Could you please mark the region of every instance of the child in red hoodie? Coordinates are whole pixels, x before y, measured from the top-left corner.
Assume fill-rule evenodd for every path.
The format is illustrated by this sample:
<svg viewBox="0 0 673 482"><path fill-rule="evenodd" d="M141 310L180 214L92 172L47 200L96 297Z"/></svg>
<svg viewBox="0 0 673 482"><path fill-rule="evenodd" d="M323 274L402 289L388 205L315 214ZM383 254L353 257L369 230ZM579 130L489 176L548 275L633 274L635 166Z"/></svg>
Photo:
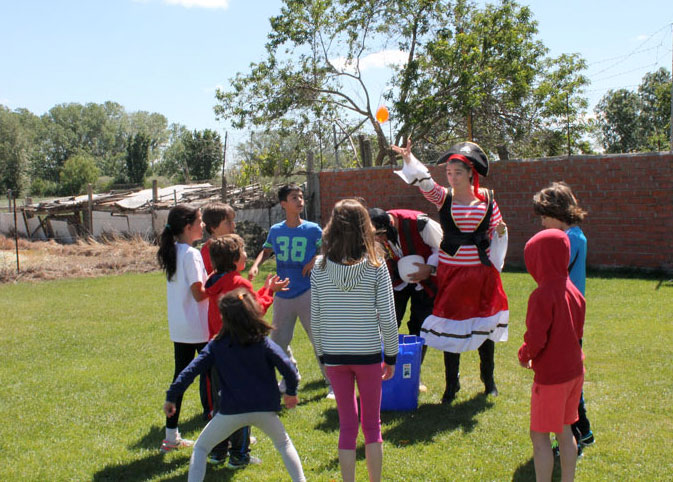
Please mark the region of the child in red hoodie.
<svg viewBox="0 0 673 482"><path fill-rule="evenodd" d="M209 252L214 271L205 282L205 291L209 298L208 315L208 322L209 334L211 339L220 332L222 325L222 320L218 305L219 299L225 294L237 288L244 288L250 292L260 307L261 314L265 314L268 308L273 303L273 293L287 288L289 280L280 280L279 276L269 275L263 287L255 292L250 281L240 275L246 266L247 256L243 239L234 233L210 239L208 244ZM208 458L209 463L218 464L224 462L228 451L229 455L228 468L239 468L251 463L255 464L260 463L259 459L249 455L250 438L250 427L246 426L233 433L230 437L219 444L212 450ZM210 402L213 414L217 412L219 397L219 385L217 377L213 372L210 377Z"/></svg>
<svg viewBox="0 0 673 482"><path fill-rule="evenodd" d="M585 299L569 279L568 270L570 244L567 235L559 229L548 229L537 233L527 243L523 252L527 269L538 285L529 297L524 342L518 353L520 365L533 370L535 374L532 388L530 434L534 450L534 462L537 481L551 480L553 468L553 456L549 434L554 431L559 444L563 480L573 480L577 456L577 446L570 426L578 420L578 405L584 376L583 355L579 341L582 337L585 314Z"/></svg>

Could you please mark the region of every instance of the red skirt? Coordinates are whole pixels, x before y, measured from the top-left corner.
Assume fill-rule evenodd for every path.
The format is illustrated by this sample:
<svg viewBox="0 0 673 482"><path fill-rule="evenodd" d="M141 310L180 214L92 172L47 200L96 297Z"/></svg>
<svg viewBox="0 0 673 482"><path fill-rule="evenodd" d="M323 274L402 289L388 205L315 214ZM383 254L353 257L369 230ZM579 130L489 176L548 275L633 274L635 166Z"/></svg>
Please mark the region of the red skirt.
<svg viewBox="0 0 673 482"><path fill-rule="evenodd" d="M489 317L501 311L508 310L507 298L501 283L500 273L492 266L488 267L484 265L462 266L456 266L440 263L437 275L438 292L435 299L433 312L434 316L456 320L464 320L476 317Z"/></svg>
<svg viewBox="0 0 673 482"><path fill-rule="evenodd" d="M424 321L421 334L427 345L445 351L457 353L477 349L487 339L498 341L507 341L509 315L507 298L503 289L499 272L495 268L482 265L464 266L457 266L440 263L437 277L438 291L434 304L433 314Z"/></svg>

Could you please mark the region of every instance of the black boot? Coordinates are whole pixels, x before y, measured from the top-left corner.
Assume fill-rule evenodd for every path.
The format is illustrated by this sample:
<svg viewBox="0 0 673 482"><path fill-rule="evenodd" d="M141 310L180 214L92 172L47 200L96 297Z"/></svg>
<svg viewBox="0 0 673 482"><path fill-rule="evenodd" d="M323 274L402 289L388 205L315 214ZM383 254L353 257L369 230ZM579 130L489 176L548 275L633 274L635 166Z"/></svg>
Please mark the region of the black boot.
<svg viewBox="0 0 673 482"><path fill-rule="evenodd" d="M484 383L485 389L484 394L489 395L498 396L498 391L494 379L494 347L495 345L493 341L487 339L478 349L480 357L480 376L483 383Z"/></svg>
<svg viewBox="0 0 673 482"><path fill-rule="evenodd" d="M460 389L459 372L460 354L458 353L444 352L444 362L445 368L446 388L442 398L442 404L451 404L455 398L456 394Z"/></svg>

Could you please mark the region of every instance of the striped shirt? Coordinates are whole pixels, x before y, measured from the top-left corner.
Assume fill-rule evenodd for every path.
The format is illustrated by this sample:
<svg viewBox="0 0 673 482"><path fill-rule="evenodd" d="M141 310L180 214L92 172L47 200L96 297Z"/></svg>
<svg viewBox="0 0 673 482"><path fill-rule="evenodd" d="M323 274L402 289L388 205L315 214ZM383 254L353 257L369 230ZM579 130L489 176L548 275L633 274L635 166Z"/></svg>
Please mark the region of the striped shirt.
<svg viewBox="0 0 673 482"><path fill-rule="evenodd" d="M451 208L451 213L457 227L463 232L474 232L487 212L487 204L483 202L472 205L467 205L456 203L454 199ZM439 257L439 262L455 266L469 266L482 264L481 263L476 245L467 245L465 246L460 246L455 256L451 256L442 250L440 250ZM425 198L440 208L447 199L448 189L436 183L430 191L421 191ZM492 238L495 228L502 219L497 203L493 199L493 208L488 229L488 234ZM487 255L490 254L490 247L487 251Z"/></svg>
<svg viewBox="0 0 673 482"><path fill-rule="evenodd" d="M314 346L321 362L327 365L364 364L380 363L382 359L382 341L385 364L394 365L398 351L398 336L392 287L387 267L384 261L379 267L372 266L367 259L352 265L344 265L327 260L326 266L322 268L322 257L317 258L311 274L311 330Z"/></svg>

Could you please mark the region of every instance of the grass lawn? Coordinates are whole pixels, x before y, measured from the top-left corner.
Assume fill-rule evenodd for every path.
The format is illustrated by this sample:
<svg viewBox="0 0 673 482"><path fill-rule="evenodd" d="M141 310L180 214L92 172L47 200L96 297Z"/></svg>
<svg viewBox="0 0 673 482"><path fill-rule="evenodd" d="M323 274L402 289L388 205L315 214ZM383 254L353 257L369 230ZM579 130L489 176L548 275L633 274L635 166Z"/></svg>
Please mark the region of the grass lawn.
<svg viewBox="0 0 673 482"><path fill-rule="evenodd" d="M0 480L186 480L190 449L161 456L158 449L165 430L161 407L172 376L173 355L166 322L165 280L160 272L89 279L0 285L0 379L3 385L0 394ZM588 310L584 342L587 369L585 388L588 412L597 440L578 463L577 480L670 480L673 469L673 358L673 286L651 279L628 277L589 277L587 285ZM496 379L501 396L489 398L482 396L476 351L461 357L461 390L451 408L439 404L444 384L441 352L429 350L421 377L430 390L420 396L417 412L383 412L384 480L534 480L532 448L528 435L529 391L533 373L518 367L516 353L522 338L527 297L535 284L526 273L504 273L503 282L510 301L510 341L496 345ZM325 399L326 389L319 376L306 335L299 327L292 345L302 373L299 408L280 415L300 455L308 480L340 480L337 455L338 419L334 402ZM253 428L260 441L252 449L264 464L235 472L222 467L209 467L206 480L289 480L283 466L269 439ZM184 436L195 439L203 426L196 387L190 387L185 396L180 427ZM358 480L367 480L361 434L357 466Z"/></svg>

